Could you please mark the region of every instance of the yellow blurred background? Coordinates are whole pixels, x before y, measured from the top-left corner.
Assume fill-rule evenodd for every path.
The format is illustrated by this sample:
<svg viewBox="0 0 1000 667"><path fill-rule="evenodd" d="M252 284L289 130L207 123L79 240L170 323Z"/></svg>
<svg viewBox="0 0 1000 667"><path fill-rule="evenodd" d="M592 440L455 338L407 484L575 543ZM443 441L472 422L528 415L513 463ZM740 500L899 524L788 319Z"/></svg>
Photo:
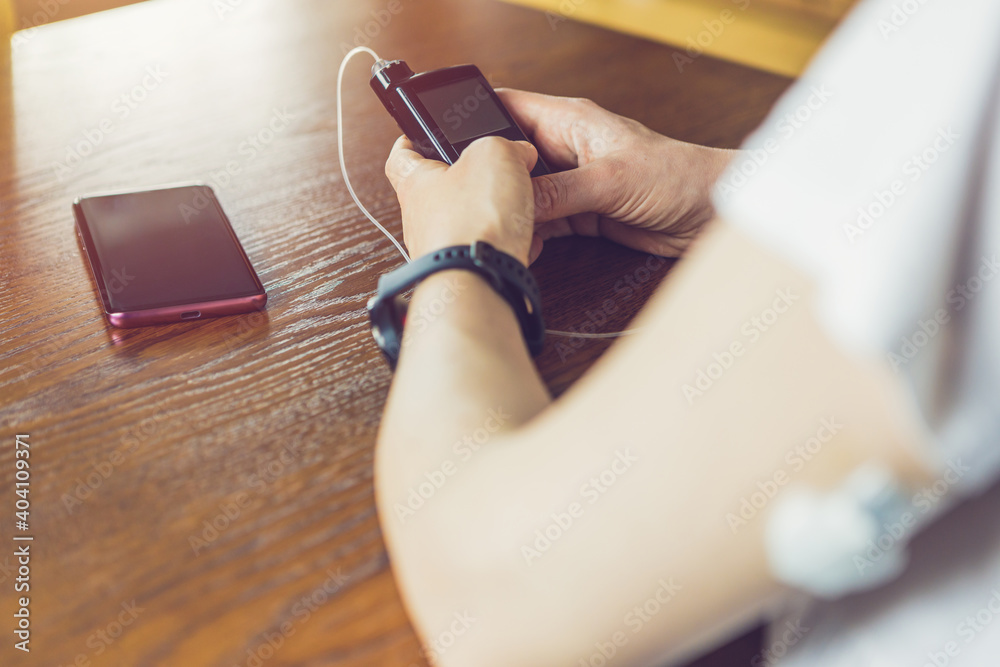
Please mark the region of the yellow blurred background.
<svg viewBox="0 0 1000 667"><path fill-rule="evenodd" d="M2 44L0 44L0 68L5 69L9 63L10 55L10 39L13 28L14 20L12 0L0 0L0 40L2 40Z"/></svg>
<svg viewBox="0 0 1000 667"><path fill-rule="evenodd" d="M679 49L678 66L684 67L686 58L697 59L702 53L792 77L802 74L811 57L857 0L506 0L545 11L554 30L568 19L584 21L672 45Z"/></svg>
<svg viewBox="0 0 1000 667"><path fill-rule="evenodd" d="M0 35L9 40L10 35L13 30L14 19L13 12L13 5L12 0L0 0Z"/></svg>

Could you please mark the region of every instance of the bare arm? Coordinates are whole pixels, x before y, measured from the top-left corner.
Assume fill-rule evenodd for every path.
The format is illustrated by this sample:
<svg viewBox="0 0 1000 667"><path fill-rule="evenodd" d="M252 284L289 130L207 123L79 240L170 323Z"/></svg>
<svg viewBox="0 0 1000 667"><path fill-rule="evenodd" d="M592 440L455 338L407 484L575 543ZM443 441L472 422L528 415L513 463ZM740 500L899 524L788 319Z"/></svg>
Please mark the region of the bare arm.
<svg viewBox="0 0 1000 667"><path fill-rule="evenodd" d="M884 369L845 358L818 329L809 312L810 286L801 275L718 221L710 226L639 317L641 333L618 342L559 402L551 403L533 368L509 309L478 277L453 275L463 287L438 317L411 339L404 351L387 406L377 449L376 486L380 515L399 584L414 623L442 664L516 665L586 664L593 653L613 644L619 664L644 664L685 653L756 614L785 594L767 571L761 535L768 506L749 517L741 513L741 501L776 479L828 488L863 461L885 461L909 485L919 485L926 475L908 451L916 436L894 380ZM450 275L443 273L418 287L412 307L421 308L442 295ZM715 362L726 368L707 386L697 378ZM403 191L404 225L420 196ZM803 453L802 446L812 437L824 437L820 451ZM507 248L526 257L529 242L522 238ZM398 189L404 169L391 175Z"/></svg>
<svg viewBox="0 0 1000 667"><path fill-rule="evenodd" d="M576 664L618 633L620 664L643 664L688 650L756 614L784 593L768 573L761 541L766 508L744 520L740 503L782 472L793 482L829 487L863 461L883 460L915 487L924 476L907 449L914 436L898 389L885 371L844 358L817 328L808 310L809 286L800 276L721 224L707 235L642 314L643 332L618 343L566 396L534 419L496 437L461 466L415 515L402 523L389 508L403 499L406 484L399 484L414 444L385 436L380 442L378 493L399 582L416 623L427 642L446 635L456 613L469 612L477 621L442 657L443 664L508 665ZM745 344L745 350L709 389L689 402L682 389L735 341ZM475 377L497 390L477 410L518 400L517 388L483 381L512 362L483 349L482 359L495 358L496 368L474 364ZM783 297L794 301L754 343L740 329ZM398 376L386 420L394 420L409 380L424 387L418 376ZM816 455L802 449L823 428L833 436ZM438 364L468 364L468 356L449 358L454 347L441 346ZM430 460L458 459L447 441ZM528 389L535 378L526 372L520 379ZM420 467L404 473L419 478Z"/></svg>

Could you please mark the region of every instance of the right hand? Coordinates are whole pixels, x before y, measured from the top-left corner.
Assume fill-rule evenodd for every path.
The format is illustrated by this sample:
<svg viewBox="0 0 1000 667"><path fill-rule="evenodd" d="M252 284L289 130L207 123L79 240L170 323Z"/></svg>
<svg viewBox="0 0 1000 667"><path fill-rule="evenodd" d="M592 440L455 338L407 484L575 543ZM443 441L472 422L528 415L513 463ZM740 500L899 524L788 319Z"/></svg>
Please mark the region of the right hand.
<svg viewBox="0 0 1000 667"><path fill-rule="evenodd" d="M496 90L515 119L552 167L567 170L533 179L537 236L543 239L569 235L602 236L632 248L669 257L679 257L714 213L709 191L737 151L710 148L669 139L632 120L613 113L586 99L557 97L510 89Z"/></svg>

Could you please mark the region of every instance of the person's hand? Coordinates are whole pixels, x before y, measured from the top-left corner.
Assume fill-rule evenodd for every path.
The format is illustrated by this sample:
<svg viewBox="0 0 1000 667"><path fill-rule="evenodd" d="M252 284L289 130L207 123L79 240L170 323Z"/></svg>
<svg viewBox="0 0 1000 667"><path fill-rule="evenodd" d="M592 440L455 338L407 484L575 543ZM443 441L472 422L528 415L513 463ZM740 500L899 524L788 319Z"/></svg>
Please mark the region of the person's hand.
<svg viewBox="0 0 1000 667"><path fill-rule="evenodd" d="M470 144L453 165L424 158L417 153L408 139L402 136L395 142L385 167L385 172L397 194L401 206L404 238L411 257L416 258L444 247L482 240L528 264L541 251L541 239L534 235L534 207L530 172L537 159L537 150L528 142L513 142L497 137L485 137Z"/></svg>
<svg viewBox="0 0 1000 667"><path fill-rule="evenodd" d="M674 140L659 134L637 122L609 112L589 100L557 97L510 89L496 90L523 130L553 168L568 170L533 179L536 223L540 239L573 234L604 237L638 250L673 257L681 255L713 213L709 196L711 187L737 151L708 148Z"/></svg>

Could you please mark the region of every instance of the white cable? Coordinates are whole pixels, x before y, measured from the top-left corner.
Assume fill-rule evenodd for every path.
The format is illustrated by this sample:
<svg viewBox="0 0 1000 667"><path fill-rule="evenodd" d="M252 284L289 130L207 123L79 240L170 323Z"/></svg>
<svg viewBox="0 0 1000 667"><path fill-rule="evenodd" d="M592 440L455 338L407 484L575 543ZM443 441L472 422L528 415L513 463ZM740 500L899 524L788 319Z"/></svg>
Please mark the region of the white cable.
<svg viewBox="0 0 1000 667"><path fill-rule="evenodd" d="M567 331L551 330L547 329L546 333L552 335L588 339L602 339L613 338L638 333L641 329L636 328L617 332L597 333L588 333Z"/></svg>
<svg viewBox="0 0 1000 667"><path fill-rule="evenodd" d="M342 86L343 76L347 65L351 58L361 52L365 52L371 55L377 62L381 60L377 53L365 46L357 46L349 51L345 56L339 68L337 80L337 131L339 160L342 177L353 200L358 207L364 214L394 245L408 264L412 260L399 242L367 209L359 199L349 179L344 154L342 100ZM637 333L640 329L632 329L618 332L596 333L582 333L547 329L546 333L551 335L590 339L607 339Z"/></svg>
<svg viewBox="0 0 1000 667"><path fill-rule="evenodd" d="M385 229L360 201L351 184L347 172L344 155L342 97L342 83L344 72L348 63L353 56L361 52L366 52L373 56L376 62L380 60L378 54L368 47L358 46L349 51L345 56L340 66L337 81L337 127L339 160L342 176L354 202L365 215L396 247L407 263L411 261L407 253L400 243L389 231Z"/></svg>

